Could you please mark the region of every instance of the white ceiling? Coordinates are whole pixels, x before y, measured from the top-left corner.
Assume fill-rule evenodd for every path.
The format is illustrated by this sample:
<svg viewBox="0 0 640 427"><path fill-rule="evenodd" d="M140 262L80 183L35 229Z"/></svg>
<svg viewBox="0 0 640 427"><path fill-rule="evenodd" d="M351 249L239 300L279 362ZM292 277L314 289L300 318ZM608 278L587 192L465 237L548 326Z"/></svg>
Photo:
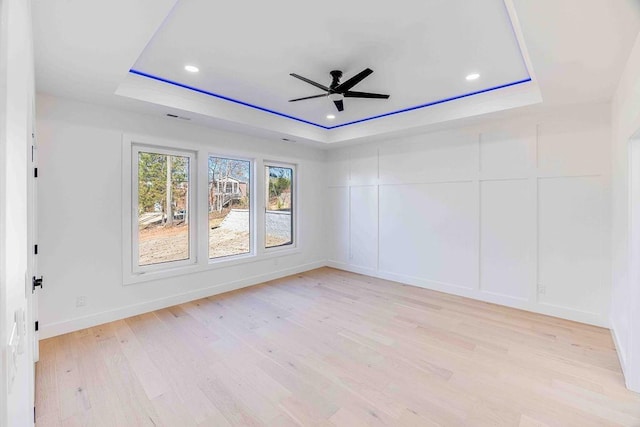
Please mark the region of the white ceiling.
<svg viewBox="0 0 640 427"><path fill-rule="evenodd" d="M432 0L373 3L360 0L349 2L325 1L319 11L290 0L252 3L250 14L244 2L219 3L202 0L112 0L108 2L88 2L81 0L33 0L37 88L42 92L159 115L174 111L193 118L192 122L250 133L308 141L336 142L400 131L532 104L544 100L543 107L609 100L640 27L640 13L637 0ZM328 85L328 71L337 67L345 72L344 80L367 66L375 72L353 89L391 94L389 101L345 99L345 112L340 115L326 98L288 104L287 99L321 93L314 88L288 75L291 71ZM421 109L331 130L320 128L129 73L132 68L326 126L331 126L533 77L531 82ZM200 66L201 73L189 75L182 68L186 62ZM470 83L463 78L470 72L479 72L482 78ZM329 124L324 116L332 111L338 118Z"/></svg>
<svg viewBox="0 0 640 427"><path fill-rule="evenodd" d="M513 0L528 49L542 93L545 104L550 105L575 104L610 100L616 88L624 66L640 29L640 0Z"/></svg>
<svg viewBox="0 0 640 427"><path fill-rule="evenodd" d="M179 1L142 53L132 68L137 71L329 127L527 80L529 76L503 0L402 0L384 7L366 0L325 0L319 8L300 7L298 0L284 0L251 3L251 14L245 2L229 2L222 11L219 3L206 0ZM352 90L391 94L388 100L344 99L345 110L339 113L327 97L291 103L289 99L321 94L321 90L288 75L296 73L327 86L331 83L330 71L335 69L344 71L343 81L368 67L375 71ZM196 65L201 72L193 73L183 70L186 64ZM480 79L467 82L465 75L479 73ZM335 114L335 120L327 120L326 114Z"/></svg>

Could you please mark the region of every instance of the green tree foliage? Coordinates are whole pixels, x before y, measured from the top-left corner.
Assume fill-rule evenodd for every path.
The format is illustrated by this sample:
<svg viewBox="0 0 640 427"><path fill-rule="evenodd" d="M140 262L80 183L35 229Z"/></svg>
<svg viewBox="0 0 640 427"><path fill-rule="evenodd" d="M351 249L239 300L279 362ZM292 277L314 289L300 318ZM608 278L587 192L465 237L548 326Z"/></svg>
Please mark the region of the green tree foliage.
<svg viewBox="0 0 640 427"><path fill-rule="evenodd" d="M167 162L167 156L162 154L144 152L140 152L138 159L138 213L153 212L157 210L164 212L166 204ZM184 196L188 179L188 158L179 156L171 156L172 201L175 201L177 197Z"/></svg>
<svg viewBox="0 0 640 427"><path fill-rule="evenodd" d="M293 170L291 168L275 167L268 167L268 209L287 210L291 209L291 191Z"/></svg>
<svg viewBox="0 0 640 427"><path fill-rule="evenodd" d="M269 167L269 192L270 196L275 197L280 196L283 192L291 190L291 186L292 170L288 168L274 167Z"/></svg>

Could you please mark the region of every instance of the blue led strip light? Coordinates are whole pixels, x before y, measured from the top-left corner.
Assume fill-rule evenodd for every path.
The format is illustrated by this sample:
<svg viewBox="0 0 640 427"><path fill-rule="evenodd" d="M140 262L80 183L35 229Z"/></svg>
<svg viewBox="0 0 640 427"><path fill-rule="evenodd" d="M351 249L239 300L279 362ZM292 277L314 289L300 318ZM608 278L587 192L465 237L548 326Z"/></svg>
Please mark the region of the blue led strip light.
<svg viewBox="0 0 640 427"><path fill-rule="evenodd" d="M191 86L133 69L131 69L130 73L162 82L224 100L276 115L282 117L329 130L372 120L440 104L508 87L529 82L533 79L529 77L525 79L468 93L407 108L362 119L333 126L326 126L309 121L272 110L225 96Z"/></svg>
<svg viewBox="0 0 640 427"><path fill-rule="evenodd" d="M531 82L530 76L529 78L510 83L489 88L461 95L456 96L411 107L362 119L330 127L329 129L333 129L341 127L364 122L384 117L398 114L435 105L444 103L455 100L472 96L479 94L496 90L524 83Z"/></svg>
<svg viewBox="0 0 640 427"><path fill-rule="evenodd" d="M214 97L242 105L283 117L322 128L327 129L331 128L321 125L299 118L282 113L262 107L218 94L191 86L157 76L132 69L131 68L130 73L138 75L176 86Z"/></svg>

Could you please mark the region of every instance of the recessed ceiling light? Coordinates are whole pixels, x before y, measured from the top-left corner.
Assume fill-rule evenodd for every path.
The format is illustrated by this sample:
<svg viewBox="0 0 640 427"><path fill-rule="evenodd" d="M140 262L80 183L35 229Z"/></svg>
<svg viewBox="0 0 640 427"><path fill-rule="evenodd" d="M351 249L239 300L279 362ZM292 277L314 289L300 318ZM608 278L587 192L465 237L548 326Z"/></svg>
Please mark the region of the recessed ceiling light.
<svg viewBox="0 0 640 427"><path fill-rule="evenodd" d="M481 76L477 73L473 73L466 76L466 80L470 81L478 79Z"/></svg>
<svg viewBox="0 0 640 427"><path fill-rule="evenodd" d="M186 71L194 73L199 72L199 68L195 66L191 65L186 65L184 68Z"/></svg>
<svg viewBox="0 0 640 427"><path fill-rule="evenodd" d="M325 117L330 120L331 120L335 119L335 115L331 114L329 114Z"/></svg>

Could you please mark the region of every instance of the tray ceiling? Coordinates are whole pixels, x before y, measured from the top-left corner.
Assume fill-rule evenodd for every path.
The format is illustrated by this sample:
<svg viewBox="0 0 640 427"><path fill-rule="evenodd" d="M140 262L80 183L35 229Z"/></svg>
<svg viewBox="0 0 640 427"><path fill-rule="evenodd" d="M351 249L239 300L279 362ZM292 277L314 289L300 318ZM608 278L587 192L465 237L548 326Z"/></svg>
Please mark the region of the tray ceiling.
<svg viewBox="0 0 640 427"><path fill-rule="evenodd" d="M333 129L418 109L422 109L529 82L531 78L508 10L503 0L410 0L378 4L362 0L343 2L328 0L314 9L294 0L280 0L273 2L228 2L224 4L203 0L182 0L177 2L141 53L130 71L138 76L222 101L319 128ZM327 97L292 103L288 99L320 94L320 90L288 75L296 73L326 85L331 81L329 71L336 69L344 71L343 81L368 67L375 71L352 90L391 94L389 100L345 98L345 111L339 113ZM184 69L185 65L197 66L200 72L192 73ZM465 76L478 73L479 79L468 81ZM326 119L330 113L335 119Z"/></svg>

